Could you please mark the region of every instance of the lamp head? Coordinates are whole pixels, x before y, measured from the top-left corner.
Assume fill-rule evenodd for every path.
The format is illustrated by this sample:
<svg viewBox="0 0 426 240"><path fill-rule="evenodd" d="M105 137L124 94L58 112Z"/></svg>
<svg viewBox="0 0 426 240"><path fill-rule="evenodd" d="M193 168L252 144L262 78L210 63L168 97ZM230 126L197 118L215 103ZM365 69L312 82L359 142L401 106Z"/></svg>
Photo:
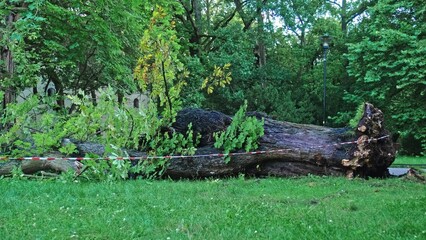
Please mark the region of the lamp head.
<svg viewBox="0 0 426 240"><path fill-rule="evenodd" d="M325 34L324 35L320 37L322 44L321 42L321 46L324 48L322 49L328 49L331 41L331 38L327 33Z"/></svg>

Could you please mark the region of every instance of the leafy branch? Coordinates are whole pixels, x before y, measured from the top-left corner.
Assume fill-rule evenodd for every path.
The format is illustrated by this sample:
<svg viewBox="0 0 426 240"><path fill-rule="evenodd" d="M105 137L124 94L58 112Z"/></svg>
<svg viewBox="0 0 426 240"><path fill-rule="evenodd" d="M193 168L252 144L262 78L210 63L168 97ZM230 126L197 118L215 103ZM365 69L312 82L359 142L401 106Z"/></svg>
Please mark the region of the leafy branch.
<svg viewBox="0 0 426 240"><path fill-rule="evenodd" d="M212 75L206 78L205 79L202 84L201 89L206 89L208 94L209 94L213 93L214 89L218 87L224 87L227 85L229 85L232 79L230 69L229 69L231 65L229 62L222 67L214 66L214 69Z"/></svg>
<svg viewBox="0 0 426 240"><path fill-rule="evenodd" d="M258 148L258 141L260 137L264 135L264 120L259 121L254 117L247 117L246 114L247 105L247 101L245 101L244 105L240 107L240 108L233 118L231 123L224 132L219 132L214 134L215 141L214 146L215 148L222 149L224 154L228 154L232 151L239 149L243 149L247 152ZM225 157L225 161L227 164L230 160L230 156Z"/></svg>

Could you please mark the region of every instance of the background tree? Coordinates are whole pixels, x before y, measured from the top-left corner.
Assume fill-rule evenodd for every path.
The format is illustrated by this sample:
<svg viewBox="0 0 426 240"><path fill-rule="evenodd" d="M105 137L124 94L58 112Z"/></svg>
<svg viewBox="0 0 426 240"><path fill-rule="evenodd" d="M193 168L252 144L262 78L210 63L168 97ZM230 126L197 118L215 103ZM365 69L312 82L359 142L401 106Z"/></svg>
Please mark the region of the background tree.
<svg viewBox="0 0 426 240"><path fill-rule="evenodd" d="M123 91L132 83L132 70L135 65L137 53L136 49L139 41L144 23L139 11L141 6L133 1L125 1L120 4L110 0L88 1L74 0L70 1L47 1L41 10L45 19L42 26L42 41L33 43L40 49L40 60L42 65L41 76L48 82L52 82L60 96L64 96L64 89L70 90L75 93L79 89L90 93L102 86L111 85ZM60 100L60 105L64 104Z"/></svg>
<svg viewBox="0 0 426 240"><path fill-rule="evenodd" d="M181 89L185 84L184 78L187 74L182 63L177 58L180 46L176 35L175 27L175 23L170 14L171 10L160 6L155 6L148 28L144 32L143 38L140 43L141 55L135 70L135 76L139 82L140 87L144 92L148 91L150 98L154 103L167 124L171 124L181 107L181 102L180 95Z"/></svg>
<svg viewBox="0 0 426 240"><path fill-rule="evenodd" d="M391 0L382 0L368 12L370 17L364 19L357 30L362 37L360 41L349 44L349 68L347 72L356 79L353 89L344 96L348 101L355 102L369 101L374 103L390 115L393 119L389 123L395 131L400 131L403 137L414 137L423 143L423 149L426 149L426 70L425 66L426 60L426 21L425 17L426 7L422 1L410 0L399 1ZM420 154L420 147L414 153Z"/></svg>
<svg viewBox="0 0 426 240"><path fill-rule="evenodd" d="M189 51L189 56L183 60L188 66L191 73L188 87L183 95L188 96L186 104L203 106L220 110L230 114L236 111L244 101L257 79L254 75L255 70L264 66L266 62L267 45L273 44L266 31L271 31L271 22L268 18L269 1L260 1L256 0L246 1L185 1L180 1L185 11L185 15L176 17L179 19L178 30L182 27L184 31L177 32L184 33L190 41L181 45ZM216 66L224 66L230 63L232 75L232 81L228 87L219 89L212 94L203 93L199 91L203 82L214 70ZM193 6L201 6L201 11L207 13L200 20Z"/></svg>
<svg viewBox="0 0 426 240"><path fill-rule="evenodd" d="M43 19L38 13L42 0L35 0L33 1L2 1L0 4L0 15L4 17L0 23L0 90L4 91L4 98L2 104L3 110L7 104L14 101L17 93L25 87L34 85L39 74L40 64L35 59L39 58L34 48L28 47L28 42L38 38L40 30L40 23Z"/></svg>
<svg viewBox="0 0 426 240"><path fill-rule="evenodd" d="M188 57L183 58L191 73L187 88L184 92L184 103L212 108L231 114L241 105L244 99L249 99L249 109L267 112L282 120L297 122L322 123L322 51L318 38L326 32L333 36L333 47L328 55L328 76L327 87L331 104L327 105L327 112L334 117L339 110L351 107L342 100L344 90L350 81L346 73L347 62L343 54L347 52L346 43L347 39L341 27L340 9L336 9L322 1L312 1L308 3L296 0L276 1L186 1L180 0L186 14L175 16L179 19L177 29L183 40L180 44L189 52ZM211 94L206 94L199 91L201 84L208 74L214 70L214 66L221 66L231 63L232 81L230 85ZM345 9L353 15L361 14L364 9L352 4ZM208 13L201 20L197 11ZM345 26L352 22L346 19ZM330 17L324 18L328 13Z"/></svg>
<svg viewBox="0 0 426 240"><path fill-rule="evenodd" d="M7 1L2 3L5 8L2 12L8 12L16 17L15 11L20 11L21 17L15 21L12 27L10 22L3 30L2 39L2 46L13 54L17 67L13 78L9 77L3 77L2 84L21 89L25 87L32 87L40 80L46 84L53 83L60 98L57 103L63 107L65 90L75 93L80 89L93 95L95 90L102 86L111 85L123 91L136 90L133 82L132 71L135 65L138 53L137 49L138 43L142 35L142 30L146 24L142 9L145 5L136 1L124 1L120 4L116 4L116 1L108 0L89 1L75 0L60 1L52 0L32 0L19 5L22 1L11 2Z"/></svg>

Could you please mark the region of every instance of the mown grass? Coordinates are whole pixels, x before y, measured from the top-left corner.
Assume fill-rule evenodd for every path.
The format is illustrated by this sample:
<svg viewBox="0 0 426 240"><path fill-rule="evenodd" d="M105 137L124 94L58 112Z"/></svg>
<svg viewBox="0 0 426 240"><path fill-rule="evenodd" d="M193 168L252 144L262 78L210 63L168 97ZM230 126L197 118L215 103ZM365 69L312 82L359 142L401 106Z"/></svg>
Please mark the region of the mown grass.
<svg viewBox="0 0 426 240"><path fill-rule="evenodd" d="M271 178L246 180L242 178L219 180L187 181L156 181L140 180L109 183L105 182L97 183L84 182L76 183L64 183L57 181L30 181L11 179L0 179L0 193L2 206L0 210L0 235L2 239L407 239L426 239L426 184L399 179L348 180L343 178L323 177L305 177L294 179L281 179Z"/></svg>
<svg viewBox="0 0 426 240"><path fill-rule="evenodd" d="M397 156L393 164L404 164L408 165L413 164L425 164L426 166L426 156Z"/></svg>

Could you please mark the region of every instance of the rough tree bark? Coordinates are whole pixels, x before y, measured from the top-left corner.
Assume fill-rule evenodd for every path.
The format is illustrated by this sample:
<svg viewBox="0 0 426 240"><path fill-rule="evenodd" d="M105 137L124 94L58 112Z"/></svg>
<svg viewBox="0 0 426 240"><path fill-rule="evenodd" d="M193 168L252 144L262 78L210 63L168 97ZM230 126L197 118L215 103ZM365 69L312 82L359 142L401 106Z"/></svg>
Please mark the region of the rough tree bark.
<svg viewBox="0 0 426 240"><path fill-rule="evenodd" d="M383 113L372 105L367 103L362 117L355 132L346 128L337 128L281 122L266 118L264 128L265 134L259 141L259 151L266 151L266 153L258 154L244 154L232 156L230 163L225 163L223 157L215 156L198 156L182 158L172 158L164 173L167 177L176 178L197 178L230 176L240 174L245 174L255 176L276 176L283 177L298 176L310 174L319 175L345 175L349 177L359 176L364 177L383 177L390 176L387 169L395 159L395 147L389 132L385 129L383 124L384 118ZM231 118L219 112L195 109L182 111L177 118L177 122L173 126L175 130L184 133L189 122L193 122L193 129L202 135L201 145L195 155L204 155L220 153L220 151L212 147L212 133L226 128L231 123ZM91 152L102 156L105 148L100 144L78 143L77 147L82 155ZM67 161L61 170L55 162L56 172L77 167ZM130 156L140 157L146 154L142 152L129 151ZM32 164L31 168L27 167L27 173L37 170ZM40 170L45 170L47 165L39 162ZM0 163L0 176L6 173ZM21 164L30 164L29 161Z"/></svg>
<svg viewBox="0 0 426 240"><path fill-rule="evenodd" d="M372 105L367 103L362 117L355 132L345 128L330 128L321 126L297 124L286 122L281 122L266 118L264 127L265 134L259 141L259 151L269 151L269 153L261 154L232 156L230 161L227 165L221 157L176 158L171 160L165 174L173 178L186 177L192 178L197 177L211 177L233 175L241 173L258 176L276 176L285 177L311 174L320 175L345 175L349 177L359 176L364 177L384 177L389 175L387 168L391 165L395 158L396 151L389 132L385 129L383 123L384 119L383 113ZM219 153L219 151L209 146L198 148L197 154Z"/></svg>
<svg viewBox="0 0 426 240"><path fill-rule="evenodd" d="M0 46L0 62L4 62L4 66L0 68L0 79L2 80L6 78L12 79L15 74L15 67L14 54L8 45L11 40L6 40L4 46ZM30 4L25 2L23 3L17 2L15 3L6 3L6 8L11 7L10 11L7 16L3 16L4 26L0 23L0 27L4 27L4 30L11 31L15 27L15 23L19 20L21 16L21 12L27 10L28 4ZM0 85L0 90L4 91L4 96L3 101L1 107L6 110L7 104L14 102L16 99L16 90L14 86L9 83L8 86L2 88ZM0 39L3 39L5 37L3 33L0 33Z"/></svg>
<svg viewBox="0 0 426 240"><path fill-rule="evenodd" d="M24 174L31 174L36 173L42 171L54 172L61 173L66 171L71 170L78 172L82 167L81 163L76 161L68 160L56 159L58 160L0 160L0 176L7 176L12 175L14 168L19 167ZM50 157L57 157L59 158L64 157L58 152L49 154Z"/></svg>
<svg viewBox="0 0 426 240"><path fill-rule="evenodd" d="M0 61L5 63L4 69L6 77L11 78L13 77L15 70L15 65L13 61L13 56L12 51L7 47L9 46L1 46L1 50ZM15 92L12 86L9 86L4 89L0 89L0 90L4 90L4 96L2 104L2 109L6 109L7 104L14 102L16 95L15 97ZM6 18L6 27L8 28L12 28L12 27L15 21L16 22L19 17L19 14L10 13ZM0 78L4 79L3 73L2 75L1 73ZM0 35L0 39L2 39L4 35Z"/></svg>

